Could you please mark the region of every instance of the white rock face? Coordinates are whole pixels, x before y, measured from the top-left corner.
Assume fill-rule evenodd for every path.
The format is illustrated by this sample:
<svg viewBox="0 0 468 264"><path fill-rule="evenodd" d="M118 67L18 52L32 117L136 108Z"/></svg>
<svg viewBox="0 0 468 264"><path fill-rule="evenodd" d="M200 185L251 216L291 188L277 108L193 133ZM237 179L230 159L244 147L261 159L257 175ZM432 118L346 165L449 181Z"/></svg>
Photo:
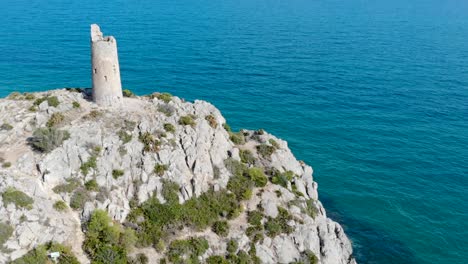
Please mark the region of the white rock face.
<svg viewBox="0 0 468 264"><path fill-rule="evenodd" d="M202 262L211 255L221 255L225 253L227 242L231 239L238 241L239 249L247 252L255 245L256 255L262 263L289 263L301 260L306 252L312 252L321 264L346 264L355 263L350 242L339 224L326 217L325 211L318 199L317 184L313 180L311 167L297 160L288 148L286 142L266 133L257 134L252 131L245 131L246 143L239 147L229 139L230 135L221 125L227 123L217 108L205 101L185 102L175 97L168 103L150 97L124 98L122 108L101 108L84 98L84 94L63 90L56 90L43 93L35 93L36 98L55 96L61 101L58 107L49 106L46 100L37 107L35 112L28 111L34 101L0 99L0 124L8 123L12 126L12 130L0 130L0 162L11 162L11 167L0 166L0 194L11 186L35 199L31 209L19 208L12 204L6 204L0 195L0 222L10 224L14 229L13 234L8 238L0 251L0 264L22 256L34 247L49 241L55 241L71 246L81 263L89 263L81 247L84 236L82 226L94 209L105 209L115 221L125 223L133 203L143 203L154 195L163 203L162 189L165 181L171 181L179 186L178 200L182 203L211 189L220 190L226 187L232 175L224 163L227 158L241 161L242 151L251 150L257 161L255 165L281 172L291 171L295 177L284 187L270 182L263 189L256 188L251 199L244 204L245 211L238 217L230 221L231 228L228 237L220 237L208 229L204 231L184 230L183 238L191 235L204 236L209 240L210 248L201 258ZM294 218L288 223L292 232L269 237L253 243L246 234L248 226L247 213L260 207L265 217L276 219L280 213L279 207L286 208ZM52 114L59 112L65 116L64 120L56 128L70 132L70 138L48 153L35 152L28 142L34 130L45 126ZM52 207L56 201L72 202L74 193L54 192L54 188L75 182L79 191L87 193L88 199L76 210L69 209L60 213ZM271 138L277 145L271 157L261 158L255 147L261 144L271 145ZM145 146L138 138L148 135L159 142L154 151L145 150ZM99 187L99 191L85 191L83 184L94 179ZM178 120L183 116L190 116L195 120L195 125L181 125ZM153 250L147 250L150 260L159 260L162 255ZM317 210L313 215L306 213L306 201ZM175 128L175 132L165 131L168 123ZM156 166L163 166L166 170L154 171ZM207 116L216 121L214 125L207 120ZM79 103L79 109L73 106L73 102Z"/></svg>

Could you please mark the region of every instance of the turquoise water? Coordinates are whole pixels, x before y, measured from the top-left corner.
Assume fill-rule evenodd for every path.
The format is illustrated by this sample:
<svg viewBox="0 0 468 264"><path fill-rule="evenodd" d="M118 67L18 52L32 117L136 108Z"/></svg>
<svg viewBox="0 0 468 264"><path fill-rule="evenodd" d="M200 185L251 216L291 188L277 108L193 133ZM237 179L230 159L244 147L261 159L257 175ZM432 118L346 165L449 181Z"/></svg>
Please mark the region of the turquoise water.
<svg viewBox="0 0 468 264"><path fill-rule="evenodd" d="M192 101L197 98L210 101L220 109L233 127L254 129L263 128L287 141L297 157L312 165L319 185L321 198L331 217L343 224L354 245L356 257L360 263L468 263L468 2L453 0L368 0L300 0L278 1L273 0L177 1L121 0L117 1L1 0L0 9L0 97L15 91L33 91L61 87L90 87L89 23L99 23L104 33L115 35L118 41L123 85L141 94L157 91L167 91Z"/></svg>

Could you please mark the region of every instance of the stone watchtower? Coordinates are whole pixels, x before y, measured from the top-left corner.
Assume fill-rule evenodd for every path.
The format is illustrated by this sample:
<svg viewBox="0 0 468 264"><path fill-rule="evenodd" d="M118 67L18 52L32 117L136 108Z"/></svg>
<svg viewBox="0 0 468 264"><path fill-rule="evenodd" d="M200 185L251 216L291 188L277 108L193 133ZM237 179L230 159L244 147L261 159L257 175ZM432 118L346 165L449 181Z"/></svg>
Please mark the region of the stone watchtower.
<svg viewBox="0 0 468 264"><path fill-rule="evenodd" d="M91 27L91 39L92 61L92 96L94 102L101 106L110 106L121 105L123 97L121 83L119 64L118 60L117 45L115 38L111 36L104 37L98 25L94 24Z"/></svg>

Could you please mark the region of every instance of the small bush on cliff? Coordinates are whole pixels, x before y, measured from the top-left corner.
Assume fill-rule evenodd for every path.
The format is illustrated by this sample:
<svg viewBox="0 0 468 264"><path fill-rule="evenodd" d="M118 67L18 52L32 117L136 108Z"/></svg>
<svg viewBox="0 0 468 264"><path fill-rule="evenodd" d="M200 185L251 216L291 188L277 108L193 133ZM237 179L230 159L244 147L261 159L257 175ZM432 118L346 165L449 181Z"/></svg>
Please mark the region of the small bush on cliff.
<svg viewBox="0 0 468 264"><path fill-rule="evenodd" d="M165 102L165 103L169 103L172 99L173 96L169 93L165 92L167 93L161 93L156 95L157 98Z"/></svg>
<svg viewBox="0 0 468 264"><path fill-rule="evenodd" d="M226 237L229 233L229 225L227 221L216 221L212 226L212 231L218 235L224 237Z"/></svg>
<svg viewBox="0 0 468 264"><path fill-rule="evenodd" d="M165 123L164 126L165 131L170 133L174 133L175 131L175 126L169 123Z"/></svg>
<svg viewBox="0 0 468 264"><path fill-rule="evenodd" d="M57 263L62 264L78 264L80 263L71 251L71 249L58 243L50 242L43 245L41 245L30 251L25 255L11 262L13 264L41 264L52 263L48 256L48 252L59 252L60 254L59 258Z"/></svg>
<svg viewBox="0 0 468 264"><path fill-rule="evenodd" d="M76 109L81 107L80 103L79 103L76 101L75 100L72 104L73 108L75 108Z"/></svg>
<svg viewBox="0 0 468 264"><path fill-rule="evenodd" d="M60 201L55 202L53 206L55 210L60 211L58 212L62 212L64 211L68 208L67 204L63 201L59 200Z"/></svg>
<svg viewBox="0 0 468 264"><path fill-rule="evenodd" d="M97 168L97 155L92 154L94 155L90 156L88 160L80 166L80 171L81 169L82 174L86 176L90 171L92 169L96 170Z"/></svg>
<svg viewBox="0 0 468 264"><path fill-rule="evenodd" d="M255 160L256 160L253 154L250 150L240 150L239 155L242 162L247 164L251 165L255 164Z"/></svg>
<svg viewBox="0 0 468 264"><path fill-rule="evenodd" d="M68 182L67 183L58 185L53 188L53 191L56 193L69 193L73 192L76 188L80 186L80 183L78 179L70 179L66 181Z"/></svg>
<svg viewBox="0 0 468 264"><path fill-rule="evenodd" d="M271 178L271 182L275 184L279 185L285 188L289 187L288 186L288 183L292 181L294 177L294 173L291 171L287 171L282 173L276 170L275 170Z"/></svg>
<svg viewBox="0 0 468 264"><path fill-rule="evenodd" d="M49 106L56 107L60 104L60 102L56 96L48 97L49 96L44 96L44 97L36 99L32 105L39 106L42 102L47 101Z"/></svg>
<svg viewBox="0 0 468 264"><path fill-rule="evenodd" d="M112 175L114 179L118 179L120 177L124 175L124 171L122 170L113 170L112 173Z"/></svg>
<svg viewBox="0 0 468 264"><path fill-rule="evenodd" d="M49 119L46 125L46 126L50 128L53 127L57 126L65 120L65 116L61 113L53 113Z"/></svg>
<svg viewBox="0 0 468 264"><path fill-rule="evenodd" d="M74 193L70 199L70 207L75 210L83 208L86 202L91 201L91 198L86 190L82 188L80 188Z"/></svg>
<svg viewBox="0 0 468 264"><path fill-rule="evenodd" d="M32 209L32 207L34 200L26 194L23 192L16 189L12 187L8 187L2 194L3 203L5 204L9 204L11 203L15 204L16 207L21 208Z"/></svg>
<svg viewBox="0 0 468 264"><path fill-rule="evenodd" d="M247 173L250 178L255 184L256 187L263 187L267 184L268 180L264 173L263 169L255 167L248 169Z"/></svg>
<svg viewBox="0 0 468 264"><path fill-rule="evenodd" d="M165 172L166 170L167 172L168 166L169 165L162 164L156 164L154 168L154 173L159 176L163 176Z"/></svg>
<svg viewBox="0 0 468 264"><path fill-rule="evenodd" d="M189 115L184 116L180 117L179 122L180 125L188 125L192 126L192 127L196 125L196 121L195 123L193 116Z"/></svg>
<svg viewBox="0 0 468 264"><path fill-rule="evenodd" d="M11 162L6 162L2 164L2 168L7 168L11 167L12 163L11 165Z"/></svg>
<svg viewBox="0 0 468 264"><path fill-rule="evenodd" d="M136 238L132 230L123 230L117 223L113 223L111 219L104 210L94 210L86 227L85 240L83 244L83 248L90 258L93 263L127 263L127 250L132 247Z"/></svg>
<svg viewBox="0 0 468 264"><path fill-rule="evenodd" d="M99 187L95 179L94 179L87 181L85 184L85 188L89 191L99 191Z"/></svg>
<svg viewBox="0 0 468 264"><path fill-rule="evenodd" d="M4 243L10 238L13 233L14 230L12 226L6 223L0 222L0 249Z"/></svg>
<svg viewBox="0 0 468 264"><path fill-rule="evenodd" d="M32 146L37 150L41 152L49 152L58 147L66 140L69 139L70 135L68 131L64 130L60 130L53 128L40 128L35 130L33 134L32 138L29 139Z"/></svg>
<svg viewBox="0 0 468 264"><path fill-rule="evenodd" d="M213 128L216 128L218 124L214 115L210 114L211 115L208 115L204 118L208 121L209 125Z"/></svg>
<svg viewBox="0 0 468 264"><path fill-rule="evenodd" d="M239 132L235 133L231 132L229 133L230 137L229 137L232 142L237 145L243 145L245 142L245 138L242 132Z"/></svg>
<svg viewBox="0 0 468 264"><path fill-rule="evenodd" d="M13 126L8 123L4 123L0 126L0 130L4 130L8 131L13 129Z"/></svg>
<svg viewBox="0 0 468 264"><path fill-rule="evenodd" d="M125 89L121 92L123 92L123 96L126 97L135 97L135 95L132 91L128 89Z"/></svg>
<svg viewBox="0 0 468 264"><path fill-rule="evenodd" d="M289 221L293 220L293 218L286 209L282 208L283 207L278 207L278 211L279 213L277 217L276 218L268 217L268 219L266 223L265 224L265 228L266 234L270 237L274 237L278 235L283 233L288 234L292 232L294 228L287 224Z"/></svg>
<svg viewBox="0 0 468 264"><path fill-rule="evenodd" d="M124 144L128 143L129 142L132 140L132 134L131 134L128 132L124 130L120 130L118 133L119 138L123 143Z"/></svg>
<svg viewBox="0 0 468 264"><path fill-rule="evenodd" d="M143 150L145 152L155 152L159 151L159 148L161 144L161 142L154 137L150 132L145 132L140 134L139 139L144 145Z"/></svg>
<svg viewBox="0 0 468 264"><path fill-rule="evenodd" d="M261 144L257 146L257 151L262 157L266 158L270 158L273 153L275 152L276 148L273 146L272 146L265 144Z"/></svg>
<svg viewBox="0 0 468 264"><path fill-rule="evenodd" d="M164 114L169 117L173 115L175 111L175 108L173 106L169 105L159 105L158 107L158 111Z"/></svg>
<svg viewBox="0 0 468 264"><path fill-rule="evenodd" d="M186 240L176 240L172 242L169 246L167 254L169 261L173 263L199 263L198 257L204 254L209 247L208 241L204 238L193 237Z"/></svg>

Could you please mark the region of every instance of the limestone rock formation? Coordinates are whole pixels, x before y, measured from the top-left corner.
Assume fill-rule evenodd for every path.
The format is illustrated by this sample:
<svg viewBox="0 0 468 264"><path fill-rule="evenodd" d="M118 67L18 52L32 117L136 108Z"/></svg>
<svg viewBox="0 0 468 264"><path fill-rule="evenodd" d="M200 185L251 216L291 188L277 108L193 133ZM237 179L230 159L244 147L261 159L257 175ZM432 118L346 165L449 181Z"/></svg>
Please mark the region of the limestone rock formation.
<svg viewBox="0 0 468 264"><path fill-rule="evenodd" d="M138 229L139 220L133 222L128 219L134 207L144 203L154 196L163 204L167 202L164 187L167 182L176 183L178 200L180 204L209 191L225 190L235 174L227 161L249 168L263 168L270 179L254 188L249 198L241 202L242 209L237 216L227 220L230 229L226 236L217 235L209 228L200 230L184 227L183 231L176 231L166 239L170 241L194 236L207 238L210 247L197 258L202 264L212 255L226 255L229 240L236 241L239 252L248 252L262 263L290 263L303 260L305 256L315 256L317 263L328 264L355 264L351 244L340 225L327 217L324 208L318 199L317 184L313 179L311 167L295 159L286 142L263 131L243 131L238 134L228 132L223 126L226 122L218 109L205 101L186 102L176 97L168 98L156 94L144 97L123 98L126 108L100 108L89 100L83 92L63 89L33 94L35 100L27 100L22 97L0 99L0 219L0 223L11 226L13 230L0 247L0 264L20 257L33 248L48 241L54 241L70 246L81 263L91 262L81 247L86 231L82 227L95 209L104 209L116 222ZM39 129L47 127L52 131L66 131L70 134L54 145L34 147L32 137ZM158 251L151 247L135 248L130 254L145 253L154 264L165 256L167 249ZM5 194L13 188L32 198L33 202L26 206L15 204ZM249 215L253 212L261 212L259 239L251 237ZM278 230L268 226L287 214L287 222L282 222ZM73 207L61 210L56 206L59 200Z"/></svg>

